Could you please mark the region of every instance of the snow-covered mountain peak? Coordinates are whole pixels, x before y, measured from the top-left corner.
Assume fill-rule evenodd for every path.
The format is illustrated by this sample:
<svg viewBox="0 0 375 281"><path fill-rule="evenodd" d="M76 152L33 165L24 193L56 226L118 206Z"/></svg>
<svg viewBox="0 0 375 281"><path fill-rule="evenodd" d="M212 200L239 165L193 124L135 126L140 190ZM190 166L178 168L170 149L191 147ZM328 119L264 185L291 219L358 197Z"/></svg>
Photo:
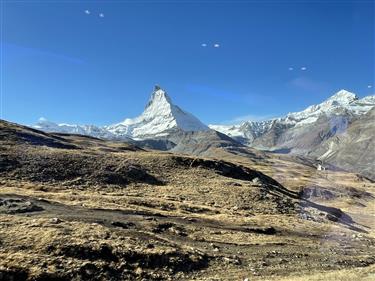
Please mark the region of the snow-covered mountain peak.
<svg viewBox="0 0 375 281"><path fill-rule="evenodd" d="M202 131L210 129L196 118L196 117L173 104L171 99L164 89L156 85L147 104L143 113L138 117L131 119L125 119L122 123L111 125L106 127L112 134L129 136L136 139L139 139L165 135L169 133L170 131L179 129L185 131Z"/></svg>
<svg viewBox="0 0 375 281"><path fill-rule="evenodd" d="M147 109L149 107L155 107L169 105L173 104L171 99L168 95L160 86L156 85L149 101L147 104L145 109Z"/></svg>
<svg viewBox="0 0 375 281"><path fill-rule="evenodd" d="M347 91L343 89L339 91L328 99L326 102L336 102L340 104L349 104L358 99L357 95L351 92Z"/></svg>
<svg viewBox="0 0 375 281"><path fill-rule="evenodd" d="M316 105L312 105L308 107L304 110L299 112L289 113L286 117L285 121L289 123L298 123L298 125L302 125L315 122L320 116L325 115L334 115L338 113L342 114L341 113L346 110L350 111L354 111L354 106L358 99L357 95L348 91L344 90L340 90L326 100L321 103Z"/></svg>
<svg viewBox="0 0 375 281"><path fill-rule="evenodd" d="M160 86L155 86L155 89L151 95L150 99L146 106L144 111L140 117L141 118L145 120L149 120L154 118L157 116L168 116L172 115L174 106L171 99L164 90L159 87Z"/></svg>

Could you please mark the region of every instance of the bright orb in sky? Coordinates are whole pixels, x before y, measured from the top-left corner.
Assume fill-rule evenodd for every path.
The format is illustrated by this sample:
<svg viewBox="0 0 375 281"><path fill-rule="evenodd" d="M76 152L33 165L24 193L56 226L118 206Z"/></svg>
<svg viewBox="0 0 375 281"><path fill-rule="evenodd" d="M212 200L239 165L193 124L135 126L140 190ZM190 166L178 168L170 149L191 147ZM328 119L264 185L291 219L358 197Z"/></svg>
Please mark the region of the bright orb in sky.
<svg viewBox="0 0 375 281"><path fill-rule="evenodd" d="M367 88L371 89L372 87L372 85L368 85Z"/></svg>
<svg viewBox="0 0 375 281"><path fill-rule="evenodd" d="M207 45L208 44L204 43L200 45L203 47L207 47Z"/></svg>
<svg viewBox="0 0 375 281"><path fill-rule="evenodd" d="M289 67L288 70L291 71L295 69L293 67Z"/></svg>
<svg viewBox="0 0 375 281"><path fill-rule="evenodd" d="M89 16L90 12L89 10L85 10L85 14L88 14Z"/></svg>
<svg viewBox="0 0 375 281"><path fill-rule="evenodd" d="M307 70L307 67L301 67L302 72L303 71Z"/></svg>
<svg viewBox="0 0 375 281"><path fill-rule="evenodd" d="M219 48L220 46L220 45L216 43L217 44L214 44L215 49L216 48Z"/></svg>
<svg viewBox="0 0 375 281"><path fill-rule="evenodd" d="M100 12L99 17L103 18L105 16L103 15L105 14L101 13Z"/></svg>

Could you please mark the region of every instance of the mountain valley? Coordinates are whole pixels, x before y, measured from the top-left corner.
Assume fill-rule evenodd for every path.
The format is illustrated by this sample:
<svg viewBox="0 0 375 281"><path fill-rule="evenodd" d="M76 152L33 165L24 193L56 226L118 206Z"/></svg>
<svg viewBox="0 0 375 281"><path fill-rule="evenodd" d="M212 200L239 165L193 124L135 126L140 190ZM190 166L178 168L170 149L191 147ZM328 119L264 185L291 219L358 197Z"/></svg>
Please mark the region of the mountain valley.
<svg viewBox="0 0 375 281"><path fill-rule="evenodd" d="M244 147L253 148L262 151L269 151L277 153L300 155L310 159L316 163L322 163L326 166L333 165L343 169L361 173L370 178L375 179L375 172L370 162L375 162L374 138L375 132L375 127L364 125L369 123L373 124L373 116L370 112L375 106L375 96L369 96L359 99L355 94L345 90L341 90L320 104L310 106L301 112L289 113L285 117L262 121L247 121L237 125L205 125L196 117L173 104L171 99L166 92L158 86L156 86L144 111L140 116L133 119L126 119L120 123L106 126L57 124L42 119L33 127L47 132L53 132L86 135L114 141L125 141L146 148L204 156L215 156L210 151L216 148L224 148L232 152L242 153L249 150ZM345 149L337 145L338 140L345 139L347 132L355 131L352 127L365 126L368 137L361 141L361 145L353 144L349 150L349 144L346 144ZM365 155L362 165L356 165L356 160ZM351 162L342 154L350 151Z"/></svg>
<svg viewBox="0 0 375 281"><path fill-rule="evenodd" d="M141 148L131 143L103 140L88 136L60 133L48 133L4 121L0 121L0 218L1 265L0 277L4 280L246 280L336 280L371 279L375 271L374 182L356 174L339 170L317 171L314 161L297 156L256 151L212 130L206 143L220 143L207 148L202 140L206 137L199 132L184 133L174 152L165 152ZM207 152L206 158L186 155L200 155ZM193 150L192 139L198 143Z"/></svg>

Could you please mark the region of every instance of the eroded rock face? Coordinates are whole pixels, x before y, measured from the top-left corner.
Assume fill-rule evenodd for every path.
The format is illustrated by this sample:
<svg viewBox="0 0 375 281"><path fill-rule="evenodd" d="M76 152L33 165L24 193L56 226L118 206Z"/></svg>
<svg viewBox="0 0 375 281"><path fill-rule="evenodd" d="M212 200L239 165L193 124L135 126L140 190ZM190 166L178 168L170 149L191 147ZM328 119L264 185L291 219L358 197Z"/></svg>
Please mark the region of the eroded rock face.
<svg viewBox="0 0 375 281"><path fill-rule="evenodd" d="M356 120L348 126L347 130L340 134L322 143L322 145L316 150L311 152L310 155L318 158L323 161L351 171L356 171L374 180L375 180L375 107L366 114Z"/></svg>

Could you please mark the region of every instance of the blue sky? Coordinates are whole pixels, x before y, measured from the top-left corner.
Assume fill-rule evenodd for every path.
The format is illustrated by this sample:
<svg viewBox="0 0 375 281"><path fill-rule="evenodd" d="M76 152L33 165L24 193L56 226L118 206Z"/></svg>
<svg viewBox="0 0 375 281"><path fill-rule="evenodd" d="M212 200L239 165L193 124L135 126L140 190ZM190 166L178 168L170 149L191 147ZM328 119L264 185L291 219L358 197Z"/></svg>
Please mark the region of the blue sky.
<svg viewBox="0 0 375 281"><path fill-rule="evenodd" d="M260 119L283 115L288 112L300 110L313 103L318 103L342 88L355 92L360 96L373 94L374 76L375 53L374 1L151 1L6 1L2 2L2 97L3 119L25 124L34 124L40 116L56 122L104 125L121 121L126 117L134 117L141 114L155 83L166 89L176 104L200 118L204 123L234 123L246 118Z"/></svg>

